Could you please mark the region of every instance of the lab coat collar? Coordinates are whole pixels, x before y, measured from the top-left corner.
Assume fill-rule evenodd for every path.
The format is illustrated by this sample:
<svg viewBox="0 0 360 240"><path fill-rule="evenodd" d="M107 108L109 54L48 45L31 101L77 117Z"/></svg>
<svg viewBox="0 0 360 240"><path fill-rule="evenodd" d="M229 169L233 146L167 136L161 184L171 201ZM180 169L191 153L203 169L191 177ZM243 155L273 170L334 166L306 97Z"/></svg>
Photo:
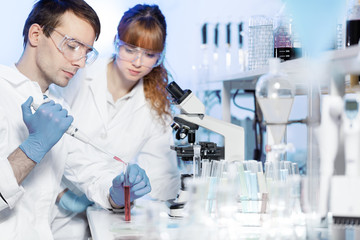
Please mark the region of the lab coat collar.
<svg viewBox="0 0 360 240"><path fill-rule="evenodd" d="M21 84L25 82L31 80L29 79L19 71L15 65L14 63L12 66L10 66L0 65L0 70L2 78L3 78L13 85L16 86Z"/></svg>
<svg viewBox="0 0 360 240"><path fill-rule="evenodd" d="M101 116L103 123L106 125L108 118L108 113L106 105L106 91L107 86L106 82L107 76L107 65L111 60L99 59L86 69L85 67L85 79L87 86L90 90L100 116Z"/></svg>
<svg viewBox="0 0 360 240"><path fill-rule="evenodd" d="M146 104L146 101L144 92L143 79L140 79L139 81L134 87L129 94L130 98L131 96L131 101L133 101L133 105L132 108L133 112L137 111L140 108Z"/></svg>
<svg viewBox="0 0 360 240"><path fill-rule="evenodd" d="M43 94L41 90L40 85L36 82L31 80L24 75L16 68L15 64L11 66L8 66L0 65L0 72L1 74L0 78L1 78L6 81L12 86L17 89L17 91L24 101L31 95L33 98L35 103L40 104L43 102Z"/></svg>
<svg viewBox="0 0 360 240"><path fill-rule="evenodd" d="M86 68L86 80L95 100L96 105L101 117L105 124L107 123L108 119L107 105L107 100L106 96L107 92L107 64L111 62L112 58L106 59L99 59L93 64L90 67ZM146 104L146 101L143 89L143 80L142 78L126 96L130 98L129 101L131 101L131 108L129 114L133 113Z"/></svg>

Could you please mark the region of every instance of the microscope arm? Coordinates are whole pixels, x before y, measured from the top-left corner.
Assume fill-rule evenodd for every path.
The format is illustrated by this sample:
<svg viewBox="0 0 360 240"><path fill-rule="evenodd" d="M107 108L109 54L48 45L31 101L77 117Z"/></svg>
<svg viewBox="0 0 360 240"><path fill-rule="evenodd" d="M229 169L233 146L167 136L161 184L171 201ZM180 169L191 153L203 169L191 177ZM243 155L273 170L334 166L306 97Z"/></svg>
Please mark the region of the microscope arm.
<svg viewBox="0 0 360 240"><path fill-rule="evenodd" d="M242 161L244 160L244 129L241 127L206 115L188 114L187 115L183 114L180 114L175 117L177 117L200 126L224 136L225 160L229 161L233 161L237 160Z"/></svg>

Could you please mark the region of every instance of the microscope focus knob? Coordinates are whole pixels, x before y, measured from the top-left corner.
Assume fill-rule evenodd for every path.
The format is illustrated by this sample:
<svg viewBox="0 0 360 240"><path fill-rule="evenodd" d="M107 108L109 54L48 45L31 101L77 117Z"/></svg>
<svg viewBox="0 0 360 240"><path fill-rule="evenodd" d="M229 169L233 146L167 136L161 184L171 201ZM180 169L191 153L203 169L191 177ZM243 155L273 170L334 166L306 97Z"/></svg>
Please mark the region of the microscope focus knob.
<svg viewBox="0 0 360 240"><path fill-rule="evenodd" d="M183 139L188 135L189 129L190 128L184 127L180 128L179 128L176 133L176 139L178 140Z"/></svg>

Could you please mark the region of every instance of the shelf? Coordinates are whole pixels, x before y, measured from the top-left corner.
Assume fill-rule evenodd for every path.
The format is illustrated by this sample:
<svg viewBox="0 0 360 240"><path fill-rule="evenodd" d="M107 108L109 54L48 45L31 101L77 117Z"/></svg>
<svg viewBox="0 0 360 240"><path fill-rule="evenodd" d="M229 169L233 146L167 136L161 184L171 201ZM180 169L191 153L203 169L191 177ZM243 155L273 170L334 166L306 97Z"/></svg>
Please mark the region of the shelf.
<svg viewBox="0 0 360 240"><path fill-rule="evenodd" d="M296 86L296 95L307 94L308 82L310 78L318 82L322 93L328 93L330 88L338 87L346 89L346 92L360 91L360 86L354 86L350 87L345 85L345 75L350 74L360 75L360 49L359 44L342 50L336 50L324 52L318 59L312 60L305 57L280 63L280 70L288 74L289 78ZM268 72L268 67L245 72L230 76L225 76L221 79L212 81L214 82L222 82L222 100L223 120L230 122L230 103L231 95L230 91L234 89L255 90L256 84L259 78L264 74ZM335 85L330 87L330 80L335 78ZM321 68L321 76L316 76L316 71Z"/></svg>

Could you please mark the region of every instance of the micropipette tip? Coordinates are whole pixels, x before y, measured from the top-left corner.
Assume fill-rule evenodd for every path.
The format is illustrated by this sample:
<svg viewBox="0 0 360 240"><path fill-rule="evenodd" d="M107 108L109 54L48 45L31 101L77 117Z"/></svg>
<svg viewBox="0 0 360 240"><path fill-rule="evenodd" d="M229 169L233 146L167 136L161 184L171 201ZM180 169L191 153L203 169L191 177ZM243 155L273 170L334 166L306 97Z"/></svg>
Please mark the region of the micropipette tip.
<svg viewBox="0 0 360 240"><path fill-rule="evenodd" d="M106 154L110 156L114 159L118 161L123 163L125 165L129 164L127 163L119 158L119 157L107 151L102 148L91 142L87 142L95 148Z"/></svg>
<svg viewBox="0 0 360 240"><path fill-rule="evenodd" d="M125 166L129 164L125 162L115 155L114 154L113 159L114 159L123 163ZM107 154L112 155L110 153Z"/></svg>

